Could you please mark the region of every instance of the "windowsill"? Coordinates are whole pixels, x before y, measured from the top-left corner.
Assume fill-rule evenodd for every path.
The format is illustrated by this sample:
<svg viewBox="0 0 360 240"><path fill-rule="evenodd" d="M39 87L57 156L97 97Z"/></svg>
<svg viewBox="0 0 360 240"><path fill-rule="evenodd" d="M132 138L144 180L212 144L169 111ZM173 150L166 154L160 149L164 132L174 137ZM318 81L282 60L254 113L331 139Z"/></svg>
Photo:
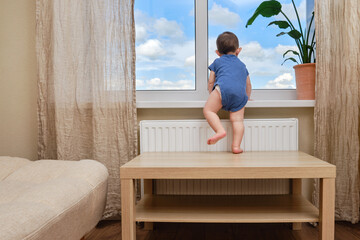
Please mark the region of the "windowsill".
<svg viewBox="0 0 360 240"><path fill-rule="evenodd" d="M270 108L305 107L315 107L315 100L252 100L247 103L246 108ZM205 104L205 101L177 101L171 102L151 101L138 101L136 104L137 108L203 108Z"/></svg>

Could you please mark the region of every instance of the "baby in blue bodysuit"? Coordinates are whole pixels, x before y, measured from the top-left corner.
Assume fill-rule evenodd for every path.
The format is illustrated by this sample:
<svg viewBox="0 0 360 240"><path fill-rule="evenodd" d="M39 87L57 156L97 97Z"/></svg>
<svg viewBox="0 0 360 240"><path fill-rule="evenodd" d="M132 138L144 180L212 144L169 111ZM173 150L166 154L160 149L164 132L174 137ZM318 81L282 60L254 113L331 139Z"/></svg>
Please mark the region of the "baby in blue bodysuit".
<svg viewBox="0 0 360 240"><path fill-rule="evenodd" d="M244 152L240 147L244 132L244 122L243 124L245 106L251 94L251 84L248 72L244 63L237 57L241 50L236 35L230 32L224 32L218 36L217 41L216 39L217 48L216 52L219 57L209 66L210 74L208 84L208 89L210 94L203 110L204 115L210 125L216 134L212 137L208 139L207 143L210 145L215 143L226 136L226 132L221 123L217 113L221 108L230 112L230 118L233 128L233 132L232 153L239 153Z"/></svg>

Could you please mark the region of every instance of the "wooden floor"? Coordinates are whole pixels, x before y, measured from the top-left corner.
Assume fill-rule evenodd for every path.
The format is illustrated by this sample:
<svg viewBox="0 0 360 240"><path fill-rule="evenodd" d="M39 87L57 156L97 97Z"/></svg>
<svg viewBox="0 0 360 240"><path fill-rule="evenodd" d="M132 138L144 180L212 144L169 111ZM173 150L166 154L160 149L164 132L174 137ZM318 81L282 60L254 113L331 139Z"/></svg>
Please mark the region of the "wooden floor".
<svg viewBox="0 0 360 240"><path fill-rule="evenodd" d="M289 224L209 224L169 223L157 223L154 231L146 231L140 226L137 227L137 240L236 240L240 239L245 240L318 240L318 229L307 223L302 224L302 230L298 231L291 230ZM121 221L101 221L95 229L86 236L85 240L121 240ZM360 240L360 223L354 225L347 222L336 222L335 229L335 240Z"/></svg>

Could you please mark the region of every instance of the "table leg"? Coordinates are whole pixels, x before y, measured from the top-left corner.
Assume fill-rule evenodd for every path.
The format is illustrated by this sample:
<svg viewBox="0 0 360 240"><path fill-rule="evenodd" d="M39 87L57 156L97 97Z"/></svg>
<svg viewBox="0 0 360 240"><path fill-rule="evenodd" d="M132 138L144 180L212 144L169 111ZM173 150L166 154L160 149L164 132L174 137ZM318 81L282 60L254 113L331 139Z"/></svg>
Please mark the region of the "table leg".
<svg viewBox="0 0 360 240"><path fill-rule="evenodd" d="M301 195L302 193L302 179L293 179L291 180L292 186L292 194L295 195ZM292 230L301 230L302 224L303 223L296 222L294 223L292 223Z"/></svg>
<svg viewBox="0 0 360 240"><path fill-rule="evenodd" d="M319 220L319 240L334 240L334 234L335 216L334 211L335 213L335 180L333 177L328 179L320 179L320 190L319 215L320 213Z"/></svg>
<svg viewBox="0 0 360 240"><path fill-rule="evenodd" d="M153 180L151 179L144 179L144 194L151 194L152 196L153 192ZM152 231L153 229L153 223L151 222L145 222L144 225L144 230L148 230Z"/></svg>
<svg viewBox="0 0 360 240"><path fill-rule="evenodd" d="M135 240L136 238L135 207L135 191L134 180L132 179L121 179L121 212L122 238L124 240Z"/></svg>

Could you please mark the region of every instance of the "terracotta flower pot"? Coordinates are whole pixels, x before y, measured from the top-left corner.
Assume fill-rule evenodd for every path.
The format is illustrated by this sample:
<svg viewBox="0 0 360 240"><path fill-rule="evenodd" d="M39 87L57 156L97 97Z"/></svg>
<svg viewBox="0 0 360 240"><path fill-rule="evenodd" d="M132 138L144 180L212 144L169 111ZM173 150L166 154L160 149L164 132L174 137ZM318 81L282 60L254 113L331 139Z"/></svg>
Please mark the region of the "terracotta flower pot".
<svg viewBox="0 0 360 240"><path fill-rule="evenodd" d="M295 69L296 85L297 99L300 100L314 100L315 98L315 63L308 63L304 64L300 64L293 67Z"/></svg>

